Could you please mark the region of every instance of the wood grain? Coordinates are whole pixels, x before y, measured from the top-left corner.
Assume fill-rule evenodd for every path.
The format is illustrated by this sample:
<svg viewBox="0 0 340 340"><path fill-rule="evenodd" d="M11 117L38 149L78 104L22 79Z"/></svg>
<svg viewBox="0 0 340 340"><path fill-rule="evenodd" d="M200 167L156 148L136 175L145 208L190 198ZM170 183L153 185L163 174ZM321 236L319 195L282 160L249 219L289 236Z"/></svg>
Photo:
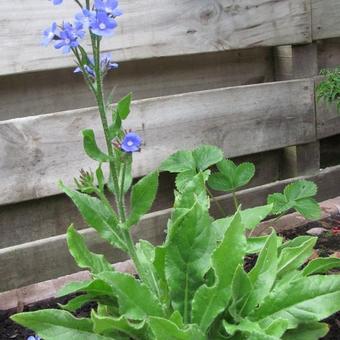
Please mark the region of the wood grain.
<svg viewBox="0 0 340 340"><path fill-rule="evenodd" d="M339 20L340 6L340 2L337 0L311 0L312 16L312 34L313 40L326 39L340 36L340 25Z"/></svg>
<svg viewBox="0 0 340 340"><path fill-rule="evenodd" d="M113 58L118 62L130 60L169 56L211 52L252 47L304 43L311 40L310 9L308 0L243 0L236 2L232 0L129 0L121 0L120 5L125 15L119 18L119 27L114 37L104 41L104 50L113 51ZM44 48L39 45L42 31L54 20L70 20L77 10L73 1L66 1L62 6L54 7L49 1L41 0L29 1L13 0L2 3L0 34L0 43L2 47L0 62L0 74L8 74L68 67L73 64L73 58L56 52L53 47Z"/></svg>
<svg viewBox="0 0 340 340"><path fill-rule="evenodd" d="M64 235L58 236L7 248L0 250L0 292L16 288L73 273L79 270L68 252ZM160 243L163 239L165 226L170 213L169 209L146 215L145 218L135 230L135 239L142 238L147 239L156 244ZM299 177L315 181L319 189L317 197L319 201L338 196L339 192L338 184L340 180L340 166L336 166L322 171L316 175L304 177ZM244 208L257 206L265 203L268 195L272 193L282 191L287 184L291 183L294 179L280 181L249 189L240 192L238 196ZM105 254L112 262L116 262L126 259L120 252L113 252L111 247L97 237L94 231L86 229L80 232L86 237L89 247L94 251ZM219 203L226 208L226 212L229 214L233 213L232 197L229 194L218 198ZM218 217L222 217L214 202L211 211L212 215Z"/></svg>
<svg viewBox="0 0 340 340"><path fill-rule="evenodd" d="M132 113L124 127L136 130L142 137L144 142L141 153L136 154L133 171L135 177L141 176L156 168L170 154L184 148L191 149L203 143L220 146L228 158L281 148L287 146L307 143L315 140L314 93L312 80L300 80L211 90L137 101L133 104ZM0 185L2 189L0 204L12 203L56 194L60 192L56 184L59 178L70 185L81 168L95 167L95 163L88 159L82 149L81 129L92 127L96 132L98 144L104 146L97 110L93 108L89 108L61 113L10 120L0 123Z"/></svg>
<svg viewBox="0 0 340 340"><path fill-rule="evenodd" d="M142 99L231 86L244 85L273 81L272 54L270 48L254 48L237 51L226 51L211 53L132 61L121 63L118 69L108 74L105 80L106 93L110 93L114 87L113 103L132 91L134 99ZM82 78L79 74L74 74L72 69L64 69L8 75L0 77L0 120L5 120L27 116L44 114L89 107L95 105L94 99Z"/></svg>

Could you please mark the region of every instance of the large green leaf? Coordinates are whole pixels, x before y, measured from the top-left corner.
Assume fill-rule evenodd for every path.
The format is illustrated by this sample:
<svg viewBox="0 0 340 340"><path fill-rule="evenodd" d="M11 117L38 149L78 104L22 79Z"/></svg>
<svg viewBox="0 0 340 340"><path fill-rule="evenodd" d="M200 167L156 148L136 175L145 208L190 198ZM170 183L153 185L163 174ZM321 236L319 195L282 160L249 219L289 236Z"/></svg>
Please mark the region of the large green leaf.
<svg viewBox="0 0 340 340"><path fill-rule="evenodd" d="M269 293L275 282L278 264L278 256L277 251L278 245L277 236L274 230L271 235L267 240L265 245L260 253L255 265L249 273L248 275L253 288L253 290L249 299L244 307L244 315L248 315L255 307L256 305L261 304L264 299Z"/></svg>
<svg viewBox="0 0 340 340"><path fill-rule="evenodd" d="M154 335L156 340L205 340L207 339L203 333L199 329L196 325L188 325L185 329L181 329L173 322L169 320L162 318L151 317L149 320L149 324Z"/></svg>
<svg viewBox="0 0 340 340"><path fill-rule="evenodd" d="M63 340L67 339L78 340L109 340L110 338L100 335L94 333L92 321L89 319L78 319L68 312L54 309L42 310L34 312L16 314L10 318L16 322L35 331L39 336L47 340Z"/></svg>
<svg viewBox="0 0 340 340"><path fill-rule="evenodd" d="M102 272L96 276L109 285L110 285L119 302L119 307L121 315L133 320L143 320L150 316L163 316L162 308L159 302L156 298L154 294L150 291L148 287L138 281L130 275L117 272Z"/></svg>
<svg viewBox="0 0 340 340"><path fill-rule="evenodd" d="M325 323L311 322L309 323L304 323L300 325L295 329L290 330L283 335L282 340L317 340L323 337L327 334L329 330L329 326Z"/></svg>
<svg viewBox="0 0 340 340"><path fill-rule="evenodd" d="M93 322L93 328L96 333L106 335L111 335L113 339L116 333L121 333L127 336L132 339L146 339L146 332L145 321L131 323L127 318L123 317L116 318L107 316L101 316L96 313L92 310L91 315L91 319Z"/></svg>
<svg viewBox="0 0 340 340"><path fill-rule="evenodd" d="M91 158L97 161L102 162L109 162L110 159L109 156L102 152L97 145L94 132L92 129L87 129L82 131L83 137L83 143L84 149L87 155Z"/></svg>
<svg viewBox="0 0 340 340"><path fill-rule="evenodd" d="M68 311L73 313L74 312L81 308L82 306L91 301L93 301L96 297L96 295L88 294L85 294L74 297L65 304L59 304L60 308L61 308Z"/></svg>
<svg viewBox="0 0 340 340"><path fill-rule="evenodd" d="M68 284L66 284L63 288L59 290L57 296L59 297L68 295L72 293L79 292L84 292L97 295L105 295L113 297L113 291L109 284L108 284L101 280L95 279L94 280L88 281L72 282Z"/></svg>
<svg viewBox="0 0 340 340"><path fill-rule="evenodd" d="M90 196L68 188L62 184L60 184L62 189L72 200L79 210L84 219L89 225L95 229L102 238L106 240L112 245L122 250L126 251L125 243L120 236L120 231L118 225L118 221L116 216L112 209L109 208L105 205L98 199Z"/></svg>
<svg viewBox="0 0 340 340"><path fill-rule="evenodd" d="M279 257L278 270L278 276L281 277L285 274L293 270L297 269L306 262L308 258L312 255L313 249L316 243L317 239L316 237L307 239L305 242L295 247L288 246L284 248L281 252Z"/></svg>
<svg viewBox="0 0 340 340"><path fill-rule="evenodd" d="M96 254L89 251L86 245L83 237L77 232L75 228L71 225L68 229L67 234L67 242L69 250L71 254L80 268L88 269L94 274L101 273L99 272L113 270L112 265L106 260L104 256L100 254Z"/></svg>
<svg viewBox="0 0 340 340"><path fill-rule="evenodd" d="M215 275L215 282L213 286L209 287L205 285L199 288L194 297L192 305L192 320L199 325L204 333L209 327L217 316L226 308L231 297L231 285L234 274L237 268L242 262L246 252L246 239L244 233L244 227L241 222L241 217L238 211L234 217L229 227L226 231L222 242L214 252L212 256L212 265Z"/></svg>
<svg viewBox="0 0 340 340"><path fill-rule="evenodd" d="M312 322L322 320L340 310L340 276L334 275L325 276L323 275L308 276L294 282L294 285L288 285L282 286L282 289L274 289L267 297L262 305L251 314L251 320L256 321L261 321L263 325L268 324L279 318L286 319L289 323L289 328L295 328L301 323Z"/></svg>
<svg viewBox="0 0 340 340"><path fill-rule="evenodd" d="M259 253L263 248L269 236L267 235L263 235L265 236L252 237L248 237L247 240L247 254L252 254ZM279 247L282 245L283 239L282 237L277 237L277 247Z"/></svg>
<svg viewBox="0 0 340 340"><path fill-rule="evenodd" d="M202 145L198 147L198 148L194 150L192 154L196 164L196 168L200 171L202 171L219 162L223 159L223 153L221 149L215 146L211 145Z"/></svg>
<svg viewBox="0 0 340 340"><path fill-rule="evenodd" d="M306 265L302 272L304 276L306 276L314 274L319 274L326 273L330 270L336 268L340 268L340 258L330 257L326 257L328 258L318 258L313 260Z"/></svg>
<svg viewBox="0 0 340 340"><path fill-rule="evenodd" d="M219 172L211 175L208 181L210 187L215 190L229 192L233 192L249 183L253 177L255 173L255 166L251 163L246 162L236 166L234 162L230 160L223 160L217 164Z"/></svg>
<svg viewBox="0 0 340 340"><path fill-rule="evenodd" d="M140 180L132 187L131 200L131 212L127 222L127 227L130 227L135 224L139 222L140 218L150 210L154 201L155 200L158 188L158 171L152 172Z"/></svg>
<svg viewBox="0 0 340 340"><path fill-rule="evenodd" d="M178 151L169 157L169 158L162 162L160 166L160 171L166 171L174 173L179 173L184 172L190 170L195 170L196 168L196 164L191 151Z"/></svg>
<svg viewBox="0 0 340 340"><path fill-rule="evenodd" d="M190 182L195 175L196 175L196 171L194 170L188 170L177 174L175 184L176 182L176 187L179 192L183 192L184 189L188 182Z"/></svg>
<svg viewBox="0 0 340 340"><path fill-rule="evenodd" d="M170 291L173 308L181 312L186 323L190 321L190 312L192 299L197 288L202 285L204 275L210 267L210 258L215 246L215 234L211 226L212 220L208 213L207 209L196 202L182 217L177 219L172 225L169 233L165 250L165 272L168 285Z"/></svg>

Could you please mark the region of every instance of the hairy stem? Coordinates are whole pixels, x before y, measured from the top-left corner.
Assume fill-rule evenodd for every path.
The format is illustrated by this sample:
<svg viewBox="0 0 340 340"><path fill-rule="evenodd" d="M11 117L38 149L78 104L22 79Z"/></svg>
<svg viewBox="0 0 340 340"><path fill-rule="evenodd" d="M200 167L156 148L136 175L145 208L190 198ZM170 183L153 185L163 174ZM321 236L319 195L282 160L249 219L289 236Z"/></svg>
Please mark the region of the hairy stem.
<svg viewBox="0 0 340 340"><path fill-rule="evenodd" d="M235 210L236 211L237 211L239 207L239 203L235 192L232 192L233 199Z"/></svg>

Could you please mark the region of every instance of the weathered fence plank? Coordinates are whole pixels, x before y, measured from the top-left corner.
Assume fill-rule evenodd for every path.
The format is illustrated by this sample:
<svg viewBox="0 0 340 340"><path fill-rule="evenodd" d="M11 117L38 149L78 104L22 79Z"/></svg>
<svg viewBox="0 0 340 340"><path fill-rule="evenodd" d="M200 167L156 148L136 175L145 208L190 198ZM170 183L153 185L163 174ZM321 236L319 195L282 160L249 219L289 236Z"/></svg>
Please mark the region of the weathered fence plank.
<svg viewBox="0 0 340 340"><path fill-rule="evenodd" d="M312 36L313 40L324 39L336 37L340 37L340 24L339 20L340 8L340 2L337 0L311 0L312 16Z"/></svg>
<svg viewBox="0 0 340 340"><path fill-rule="evenodd" d="M143 151L135 156L134 176L139 177L154 169L170 154L184 147L190 149L203 143L217 145L223 148L228 158L280 148L287 146L308 143L315 140L314 85L313 80L300 80L211 90L137 101L133 104L132 113L125 126L139 132L144 140ZM87 158L82 150L82 140L79 133L81 129L92 127L96 132L99 145L104 145L98 115L96 109L91 108L61 113L10 120L0 123L0 185L2 189L0 204L12 203L56 194L60 192L56 184L57 180L62 179L68 184L73 184L72 175L76 176L80 168L94 167L94 163Z"/></svg>
<svg viewBox="0 0 340 340"><path fill-rule="evenodd" d="M119 27L116 36L104 42L104 49L112 51L115 60L122 61L147 58L201 53L259 46L271 46L287 44L304 43L311 40L310 14L309 0L244 0L236 2L232 0L160 0L156 1L142 0L120 0L121 8L125 14L119 20ZM7 20L1 20L0 41L2 48L0 63L0 74L7 74L68 67L74 63L71 57L59 55L51 48L43 49L39 44L41 32L52 20L71 19L76 5L72 0L58 7L53 7L50 2L43 0L28 1L13 0L3 3L1 16Z"/></svg>
<svg viewBox="0 0 340 340"><path fill-rule="evenodd" d="M68 252L65 239L65 235L58 236L0 250L0 292L24 286L30 284L69 274L77 271L77 267ZM169 209L146 215L135 231L135 239L142 238L147 239L156 244L161 242L164 236L164 230L170 213ZM332 197L338 196L338 184L340 180L340 166L330 168L326 169L315 175L311 176L303 177L309 180L315 181L319 188L317 199L320 201ZM243 207L253 207L259 205L264 204L268 195L272 193L282 191L284 187L295 179L280 181L242 191L238 195ZM90 248L94 251L101 253L105 253L110 260L114 262L120 261L126 258L119 252L115 252L103 241L98 238L93 230L85 229L80 232L85 235ZM232 196L227 195L218 198L218 200L225 209L228 214L233 212ZM220 218L221 214L213 202L212 209L212 214Z"/></svg>
<svg viewBox="0 0 340 340"><path fill-rule="evenodd" d="M114 102L132 91L134 99L142 99L231 86L246 85L273 81L273 74L271 48L254 48L237 51L230 51L155 59L151 60L139 60L121 63L119 69L109 73L105 79L105 86L108 93L114 88L113 97ZM44 71L4 76L0 77L0 120L5 120L27 116L45 114L94 106L95 102L86 85L81 75L75 74L69 69Z"/></svg>

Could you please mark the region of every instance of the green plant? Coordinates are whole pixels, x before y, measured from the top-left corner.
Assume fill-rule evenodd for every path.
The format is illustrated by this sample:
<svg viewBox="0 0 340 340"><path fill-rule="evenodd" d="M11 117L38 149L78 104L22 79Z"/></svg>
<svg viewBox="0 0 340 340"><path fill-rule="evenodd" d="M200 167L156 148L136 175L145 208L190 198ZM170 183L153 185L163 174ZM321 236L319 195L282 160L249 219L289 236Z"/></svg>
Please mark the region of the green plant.
<svg viewBox="0 0 340 340"><path fill-rule="evenodd" d="M340 309L340 275L322 275L333 267L339 267L339 261L333 258L317 259L303 267L312 253L317 238L302 236L286 243L272 230L270 235L255 237L250 235L259 223L271 214L279 216L292 208L307 216L315 218L319 216L320 210L313 198L317 189L311 182L301 181L288 186L283 193L270 196L266 205L242 211L236 192L251 180L256 168L250 163L235 164L230 160L225 160L222 151L215 146L203 145L192 151L178 151L162 163L159 168L132 185L132 165L133 153L141 148L141 138L135 133L124 131L123 124L130 112L131 95L126 96L116 106L105 100L102 81L108 69L108 60L100 57L101 30L114 19L111 12L118 10L116 1L105 2L110 11L104 15L102 8L93 13L90 0L83 6L80 1L75 1L83 8L83 19L90 20L90 34L94 58L90 58L78 42L80 26L63 24L64 34L59 36L54 24L51 29L61 47L72 50L85 79L96 99L105 137L107 150L103 151L97 145L94 130L83 130L84 149L88 156L99 163L95 173L82 170L80 178L75 181L77 189L70 188L60 183L60 187L76 205L87 224L111 245L126 253L132 260L138 273L137 277L115 271L103 255L93 253L87 247L82 235L71 225L67 232L67 241L70 252L79 267L90 270L91 280L68 284L59 293L59 297L74 293L79 293L59 310L44 310L14 315L11 319L31 329L46 340L120 339L162 340L173 339L191 340L208 339L316 339L327 333L327 325L318 322ZM174 206L168 222L166 239L162 245L155 246L144 240L134 244L131 234L132 229L137 227L140 220L150 209L156 197L159 171L169 171L177 174ZM235 205L235 214L216 220L209 215L211 196L208 186L216 190L232 193ZM75 318L72 313L89 301L95 301L97 305L88 318ZM246 255L257 254L257 261L250 271L245 271ZM74 27L78 27L76 45L70 45ZM129 211L125 206L125 194L131 192ZM108 195L114 195L115 207L110 204ZM211 167L217 165L218 172L211 173ZM102 6L104 2L98 0L94 6ZM49 30L45 37L52 39ZM55 5L63 2L55 0Z"/></svg>
<svg viewBox="0 0 340 340"><path fill-rule="evenodd" d="M340 111L340 68L336 68L333 70L325 69L320 72L326 78L317 86L317 101L323 100L329 104L335 103L338 111Z"/></svg>

